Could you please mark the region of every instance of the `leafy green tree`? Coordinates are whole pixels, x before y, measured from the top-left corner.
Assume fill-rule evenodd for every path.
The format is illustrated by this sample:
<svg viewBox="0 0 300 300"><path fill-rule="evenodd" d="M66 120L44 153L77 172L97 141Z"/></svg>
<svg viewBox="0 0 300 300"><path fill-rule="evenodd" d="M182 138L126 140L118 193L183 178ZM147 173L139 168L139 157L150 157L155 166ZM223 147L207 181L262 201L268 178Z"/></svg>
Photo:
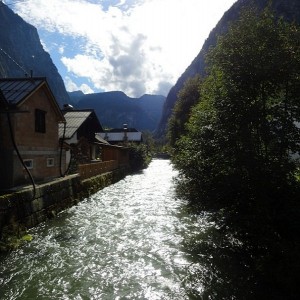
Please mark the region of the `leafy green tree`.
<svg viewBox="0 0 300 300"><path fill-rule="evenodd" d="M193 108L187 127L187 133L177 143L179 150L174 159L175 164L180 170L183 182L189 184L182 187L183 195L192 195L192 200L205 209L226 209L236 215L237 210L256 215L262 219L273 219L282 206L286 205L286 201L296 185L295 176L297 165L293 155L299 153L300 137L297 123L300 119L300 49L299 45L300 35L299 27L275 18L269 8L260 13L252 8L244 11L238 21L231 26L227 34L219 38L217 45L208 55L209 75L201 85L200 94L201 101Z"/></svg>
<svg viewBox="0 0 300 300"><path fill-rule="evenodd" d="M153 137L153 134L149 131L143 131L142 134L143 139L143 143L146 145L147 149L148 156L154 153L155 151L155 141Z"/></svg>
<svg viewBox="0 0 300 300"><path fill-rule="evenodd" d="M216 282L207 282L202 299L214 295L218 299L236 298L251 299L296 299L299 294L299 276L300 196L299 182L296 178L300 148L299 122L300 118L300 28L275 17L269 7L261 12L251 8L244 11L237 22L232 24L227 34L219 38L216 46L208 55L208 75L201 84L199 101L193 108L184 133L176 143L177 150L174 155L173 160L180 172L179 192L201 210L211 211L217 226L218 237L231 238L227 245L210 240L204 242L200 240L198 246L193 242L192 249L199 249L195 257L213 256L216 261L208 261L214 274L223 272L221 279L215 275ZM238 274L235 263L232 271L241 276L247 284L248 295L244 289L242 295L238 294L236 278L227 278L230 263L237 258L240 265ZM208 253L202 251L210 244L212 245ZM222 298L224 292L231 291Z"/></svg>
<svg viewBox="0 0 300 300"><path fill-rule="evenodd" d="M184 86L178 95L178 99L173 109L172 114L168 122L168 126L167 133L169 143L171 147L175 148L176 142L185 132L185 125L189 118L192 107L199 101L200 91L200 85L202 81L201 76L197 75L191 78L190 78L185 82Z"/></svg>
<svg viewBox="0 0 300 300"><path fill-rule="evenodd" d="M152 157L148 156L147 146L144 144L135 144L133 143L127 146L129 146L129 163L131 170L135 172L145 168L147 167L151 160L151 158Z"/></svg>
<svg viewBox="0 0 300 300"><path fill-rule="evenodd" d="M219 38L217 45L208 55L208 74L200 88L200 101L194 106L186 127L186 133L175 143L178 148L173 160L180 172L179 192L201 210L213 211L220 236L230 237L237 241L241 241L236 253L232 253L234 258L243 251L243 265L252 273L247 279L251 278L251 299L265 299L271 295L278 298L295 299L299 292L298 282L300 225L299 183L296 178L300 145L299 121L300 117L300 28L294 24L290 24L274 17L269 7L260 13L252 8L244 11L238 21L231 26L227 34ZM223 259L227 260L225 246L222 251L213 243L212 250L219 252L213 268ZM229 282L220 280L223 292ZM214 285L205 290L212 292L216 290ZM259 288L260 283L264 285L264 290ZM276 293L280 285L280 294ZM227 249L232 250L230 244ZM289 257L293 257L292 264Z"/></svg>

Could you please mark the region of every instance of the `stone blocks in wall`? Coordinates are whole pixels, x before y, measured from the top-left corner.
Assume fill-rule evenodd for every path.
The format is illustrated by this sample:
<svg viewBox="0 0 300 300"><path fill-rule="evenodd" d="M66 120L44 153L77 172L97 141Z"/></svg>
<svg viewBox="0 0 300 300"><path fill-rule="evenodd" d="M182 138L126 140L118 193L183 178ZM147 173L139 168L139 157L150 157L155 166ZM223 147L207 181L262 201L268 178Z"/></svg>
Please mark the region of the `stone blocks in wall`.
<svg viewBox="0 0 300 300"><path fill-rule="evenodd" d="M125 177L128 173L128 169L119 169L106 173L81 181L79 175L73 175L58 179L48 183L36 186L34 191L34 188L19 191L11 194L0 196L0 241L4 227L10 231L19 231L19 228L27 229L35 226L53 217L59 212L76 204L80 201L101 189L114 183Z"/></svg>

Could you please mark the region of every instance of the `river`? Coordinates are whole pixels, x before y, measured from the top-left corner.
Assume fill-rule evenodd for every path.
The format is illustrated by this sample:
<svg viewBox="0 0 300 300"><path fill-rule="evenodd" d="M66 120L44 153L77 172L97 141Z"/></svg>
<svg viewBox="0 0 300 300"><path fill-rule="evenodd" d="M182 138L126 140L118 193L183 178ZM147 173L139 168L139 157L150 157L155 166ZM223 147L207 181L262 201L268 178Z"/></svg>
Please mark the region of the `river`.
<svg viewBox="0 0 300 300"><path fill-rule="evenodd" d="M173 179L177 174L168 160L153 160L147 169L140 173L128 176L124 179L96 193L76 206L61 213L57 217L30 230L33 240L19 249L0 258L0 299L79 299L152 299L191 299L186 284L186 279L195 266L183 245L184 236L190 235L206 227L205 220L195 216L190 216L184 212L185 203L175 197L175 184ZM197 284L196 289L201 290L201 285Z"/></svg>

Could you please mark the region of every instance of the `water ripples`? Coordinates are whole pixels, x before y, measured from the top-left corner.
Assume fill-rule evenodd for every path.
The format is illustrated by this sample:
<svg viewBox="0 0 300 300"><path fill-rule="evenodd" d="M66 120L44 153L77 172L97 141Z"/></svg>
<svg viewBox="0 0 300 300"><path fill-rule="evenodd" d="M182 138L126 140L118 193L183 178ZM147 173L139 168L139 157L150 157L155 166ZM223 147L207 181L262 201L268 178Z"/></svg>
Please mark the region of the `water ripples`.
<svg viewBox="0 0 300 300"><path fill-rule="evenodd" d="M22 248L8 255L0 261L0 286L1 292L0 299L141 299L188 299L182 283L187 269L191 262L181 246L183 232L194 229L187 217L179 218L180 209L183 203L175 198L173 177L178 175L167 160L154 160L144 172L127 177L119 182L98 192L78 205L62 213L56 218L32 230L34 240Z"/></svg>

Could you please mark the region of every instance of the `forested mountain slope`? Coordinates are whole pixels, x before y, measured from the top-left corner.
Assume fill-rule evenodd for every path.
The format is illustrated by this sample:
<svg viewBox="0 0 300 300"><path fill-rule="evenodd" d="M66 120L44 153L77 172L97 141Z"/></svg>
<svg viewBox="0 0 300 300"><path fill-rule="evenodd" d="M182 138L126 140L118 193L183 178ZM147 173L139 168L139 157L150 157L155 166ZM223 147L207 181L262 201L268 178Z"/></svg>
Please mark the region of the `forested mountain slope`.
<svg viewBox="0 0 300 300"><path fill-rule="evenodd" d="M300 22L300 0L271 0L273 1L265 0L239 0L226 12L216 26L211 32L204 44L201 50L197 56L186 70L180 77L174 87L170 91L166 99L159 125L156 131L156 136L161 138L165 136L167 123L177 99L178 93L182 88L187 79L195 76L196 74L205 75L205 57L210 47L215 45L218 37L226 32L230 23L238 19L240 13L243 8L252 5L254 5L261 9L265 7L270 3L276 14L289 21L293 21Z"/></svg>

